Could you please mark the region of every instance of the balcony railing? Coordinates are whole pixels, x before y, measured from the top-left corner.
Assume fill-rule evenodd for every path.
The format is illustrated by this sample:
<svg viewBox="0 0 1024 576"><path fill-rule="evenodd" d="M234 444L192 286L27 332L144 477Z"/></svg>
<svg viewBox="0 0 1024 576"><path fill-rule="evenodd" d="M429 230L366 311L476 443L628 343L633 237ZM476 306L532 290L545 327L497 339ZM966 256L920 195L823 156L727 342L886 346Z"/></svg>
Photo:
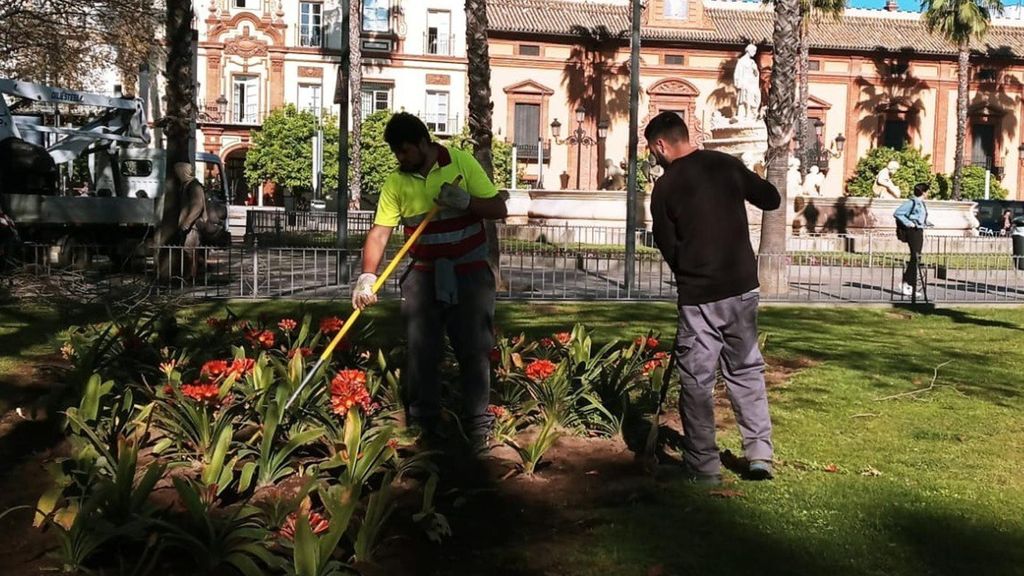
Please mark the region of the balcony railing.
<svg viewBox="0 0 1024 576"><path fill-rule="evenodd" d="M457 115L453 117L441 114L433 114L427 113L420 115L429 130L435 134L444 136L457 134L461 128L460 119Z"/></svg>
<svg viewBox="0 0 1024 576"><path fill-rule="evenodd" d="M539 144L524 144L519 143L515 144L518 160L538 160L541 147ZM543 157L546 164L550 161L550 155L551 148L550 141L548 141L543 143Z"/></svg>
<svg viewBox="0 0 1024 576"><path fill-rule="evenodd" d="M267 114L265 110L259 110L245 114L240 114L229 102L223 114L217 103L210 103L204 100L197 100L197 124L221 124L244 125L261 125Z"/></svg>
<svg viewBox="0 0 1024 576"><path fill-rule="evenodd" d="M440 35L429 32L424 34L424 53L430 55L453 56L454 40L454 35Z"/></svg>
<svg viewBox="0 0 1024 576"><path fill-rule="evenodd" d="M309 47L320 48L324 46L324 42L325 36L322 27L310 26L305 27L299 26L295 32L296 37L295 42L298 47Z"/></svg>

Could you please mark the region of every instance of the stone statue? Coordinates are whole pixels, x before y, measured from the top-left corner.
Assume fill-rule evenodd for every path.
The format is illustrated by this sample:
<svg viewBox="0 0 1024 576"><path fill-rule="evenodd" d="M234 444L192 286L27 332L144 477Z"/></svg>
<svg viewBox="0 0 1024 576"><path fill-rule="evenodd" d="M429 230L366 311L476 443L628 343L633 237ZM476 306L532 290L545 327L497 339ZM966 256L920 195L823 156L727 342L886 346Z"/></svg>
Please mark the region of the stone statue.
<svg viewBox="0 0 1024 576"><path fill-rule="evenodd" d="M799 159L794 157L790 157L787 172L787 193L795 195L801 191L802 187L802 176L800 170L801 163Z"/></svg>
<svg viewBox="0 0 1024 576"><path fill-rule="evenodd" d="M712 130L720 128L727 127L729 123L728 120L724 116L721 111L717 110L712 112L710 122L710 127Z"/></svg>
<svg viewBox="0 0 1024 576"><path fill-rule="evenodd" d="M887 198L900 199L902 195L900 188L892 181L892 176L899 168L899 164L895 160L889 162L886 167L880 170L876 177L873 187L873 191L876 196L882 198Z"/></svg>
<svg viewBox="0 0 1024 576"><path fill-rule="evenodd" d="M822 173L817 165L812 165L805 176L803 182L803 191L806 196L821 196L825 179L825 175Z"/></svg>
<svg viewBox="0 0 1024 576"><path fill-rule="evenodd" d="M735 122L740 123L755 123L760 113L761 104L760 73L756 62L753 58L757 49L752 43L746 47L743 55L739 59L736 64L733 75L733 81L736 92L736 111Z"/></svg>
<svg viewBox="0 0 1024 576"><path fill-rule="evenodd" d="M600 190L621 190L625 189L625 182L622 170L614 163L612 159L606 159L605 164L605 177L599 187Z"/></svg>

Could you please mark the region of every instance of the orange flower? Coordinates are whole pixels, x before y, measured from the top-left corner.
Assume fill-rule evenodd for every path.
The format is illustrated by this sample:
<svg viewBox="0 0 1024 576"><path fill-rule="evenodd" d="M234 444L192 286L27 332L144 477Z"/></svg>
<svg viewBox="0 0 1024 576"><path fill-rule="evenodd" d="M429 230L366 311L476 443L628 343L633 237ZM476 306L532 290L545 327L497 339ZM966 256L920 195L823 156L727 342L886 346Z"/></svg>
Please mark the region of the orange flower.
<svg viewBox="0 0 1024 576"><path fill-rule="evenodd" d="M554 341L550 338L544 338L540 340L540 345L544 348L552 348L554 345Z"/></svg>
<svg viewBox="0 0 1024 576"><path fill-rule="evenodd" d="M273 347L275 340L273 332L266 330L251 330L246 333L246 338L254 347L258 346L265 349Z"/></svg>
<svg viewBox="0 0 1024 576"><path fill-rule="evenodd" d="M288 351L287 356L290 359L294 357L297 352L301 353L302 357L309 357L313 352L312 348L306 347L302 347L297 349L292 349Z"/></svg>
<svg viewBox="0 0 1024 576"><path fill-rule="evenodd" d="M344 323L341 319L335 316L329 316L320 320L319 327L320 331L325 334L333 334L338 332L342 327Z"/></svg>
<svg viewBox="0 0 1024 576"><path fill-rule="evenodd" d="M667 352L656 352L652 360L647 361L644 365L643 370L643 374L646 376L659 367L667 364L668 356Z"/></svg>
<svg viewBox="0 0 1024 576"><path fill-rule="evenodd" d="M294 319L288 318L283 318L278 323L278 328L285 332L291 332L297 328L297 323Z"/></svg>
<svg viewBox="0 0 1024 576"><path fill-rule="evenodd" d="M555 364L548 360L536 360L527 365L525 371L526 375L531 379L538 382L542 381L553 374L557 367Z"/></svg>
<svg viewBox="0 0 1024 576"><path fill-rule="evenodd" d="M660 341L655 338L651 337L638 336L634 341L634 345L639 346L644 345L648 349L653 349L658 347Z"/></svg>
<svg viewBox="0 0 1024 576"><path fill-rule="evenodd" d="M248 358L239 358L233 360L228 370L230 374L234 375L236 378L240 378L251 373L254 367L255 360Z"/></svg>
<svg viewBox="0 0 1024 576"><path fill-rule="evenodd" d="M213 383L194 382L190 384L185 384L181 386L181 391L184 396L196 401L212 405L216 405L220 403L218 396L219 392L219 386Z"/></svg>
<svg viewBox="0 0 1024 576"><path fill-rule="evenodd" d="M507 416L508 412L504 407L495 405L489 405L486 409L488 413L492 414L495 418L499 420L503 419Z"/></svg>
<svg viewBox="0 0 1024 576"><path fill-rule="evenodd" d="M395 438L390 438L387 443L387 447L393 450L397 450L399 446L399 441Z"/></svg>
<svg viewBox="0 0 1024 576"><path fill-rule="evenodd" d="M564 332L554 334L555 339L562 345L565 346L571 341L572 337L571 333Z"/></svg>
<svg viewBox="0 0 1024 576"><path fill-rule="evenodd" d="M171 374L175 369L177 364L177 359L172 359L165 362L160 363L159 367L161 371L169 378Z"/></svg>
<svg viewBox="0 0 1024 576"><path fill-rule="evenodd" d="M226 328L230 325L230 321L226 318L222 319L211 317L206 319L206 324L210 327L216 329L222 329Z"/></svg>
<svg viewBox="0 0 1024 576"><path fill-rule="evenodd" d="M202 367L200 373L200 378L203 379L213 381L222 377L228 372L229 368L227 361L223 360L212 360L205 363Z"/></svg>
<svg viewBox="0 0 1024 576"><path fill-rule="evenodd" d="M366 373L360 370L352 369L346 369L338 372L331 382L331 399L332 411L339 416L345 416L352 407L361 407L365 413L372 410L373 406L366 384Z"/></svg>
<svg viewBox="0 0 1024 576"><path fill-rule="evenodd" d="M319 513L310 511L307 519L314 534L321 534L329 529L329 521ZM297 513L292 513L286 519L279 531L279 535L289 540L294 540L297 517Z"/></svg>

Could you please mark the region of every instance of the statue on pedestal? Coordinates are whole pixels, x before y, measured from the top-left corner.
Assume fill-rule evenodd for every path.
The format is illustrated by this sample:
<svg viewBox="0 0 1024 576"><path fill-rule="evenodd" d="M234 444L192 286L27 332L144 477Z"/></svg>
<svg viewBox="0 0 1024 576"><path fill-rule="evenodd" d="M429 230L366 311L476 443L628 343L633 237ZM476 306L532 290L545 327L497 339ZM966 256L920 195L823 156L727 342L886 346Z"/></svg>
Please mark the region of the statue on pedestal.
<svg viewBox="0 0 1024 576"><path fill-rule="evenodd" d="M600 190L621 190L625 189L625 181L623 171L616 165L612 159L606 159L605 164L605 175L603 180L599 187Z"/></svg>
<svg viewBox="0 0 1024 576"><path fill-rule="evenodd" d="M888 163L886 167L880 170L877 175L873 187L873 191L876 196L882 198L888 198L899 199L903 196L901 190L892 179L892 175L900 168L899 163L894 160Z"/></svg>
<svg viewBox="0 0 1024 576"><path fill-rule="evenodd" d="M825 179L825 175L822 173L817 165L812 165L805 176L803 182L803 191L806 196L821 196Z"/></svg>
<svg viewBox="0 0 1024 576"><path fill-rule="evenodd" d="M757 48L751 44L746 47L743 55L739 59L736 64L733 75L733 81L736 92L736 109L735 122L740 123L752 123L757 121L761 107L760 73L756 62L754 58Z"/></svg>
<svg viewBox="0 0 1024 576"><path fill-rule="evenodd" d="M799 159L791 156L789 159L787 174L787 194L795 195L800 193L802 188L802 176L800 172L801 163Z"/></svg>

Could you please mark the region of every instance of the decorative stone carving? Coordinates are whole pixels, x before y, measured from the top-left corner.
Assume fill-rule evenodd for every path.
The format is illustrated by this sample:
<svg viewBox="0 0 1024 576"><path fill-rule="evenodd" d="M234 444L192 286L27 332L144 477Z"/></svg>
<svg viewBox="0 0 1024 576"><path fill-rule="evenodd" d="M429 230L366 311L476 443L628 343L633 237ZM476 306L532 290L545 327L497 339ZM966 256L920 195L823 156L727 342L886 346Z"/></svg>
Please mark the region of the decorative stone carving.
<svg viewBox="0 0 1024 576"><path fill-rule="evenodd" d="M310 78L323 78L323 69L319 67L307 66L300 66L298 69L298 73L299 77Z"/></svg>
<svg viewBox="0 0 1024 576"><path fill-rule="evenodd" d="M244 28L242 36L228 40L225 44L224 51L225 54L240 56L244 58L248 58L267 55L268 51L268 45L265 41L250 36L248 28Z"/></svg>
<svg viewBox="0 0 1024 576"><path fill-rule="evenodd" d="M803 184L803 193L808 196L819 197L822 195L822 189L825 179L825 175L821 173L819 167L816 165L812 165L804 177Z"/></svg>
<svg viewBox="0 0 1024 576"><path fill-rule="evenodd" d="M445 74L426 74L426 85L442 85L447 86L451 84L451 79L449 75Z"/></svg>
<svg viewBox="0 0 1024 576"><path fill-rule="evenodd" d="M800 171L801 161L797 158L790 156L787 173L787 193L794 194L798 193L801 189L803 185L803 178Z"/></svg>

